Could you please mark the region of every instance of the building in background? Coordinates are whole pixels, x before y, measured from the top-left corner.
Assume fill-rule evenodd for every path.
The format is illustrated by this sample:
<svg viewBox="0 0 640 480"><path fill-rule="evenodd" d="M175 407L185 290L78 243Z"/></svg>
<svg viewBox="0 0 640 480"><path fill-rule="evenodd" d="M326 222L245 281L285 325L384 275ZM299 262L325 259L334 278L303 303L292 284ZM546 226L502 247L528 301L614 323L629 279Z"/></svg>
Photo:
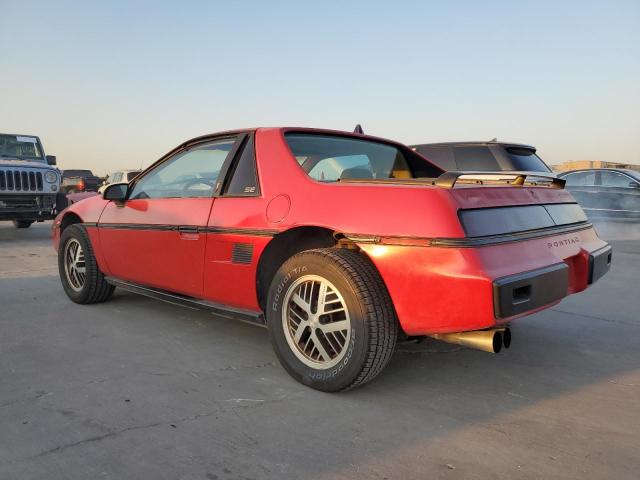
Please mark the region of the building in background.
<svg viewBox="0 0 640 480"><path fill-rule="evenodd" d="M558 164L550 165L554 171L560 172L572 170L590 169L599 168L631 169L632 170L640 171L640 164L634 164L600 161L585 161L568 161Z"/></svg>

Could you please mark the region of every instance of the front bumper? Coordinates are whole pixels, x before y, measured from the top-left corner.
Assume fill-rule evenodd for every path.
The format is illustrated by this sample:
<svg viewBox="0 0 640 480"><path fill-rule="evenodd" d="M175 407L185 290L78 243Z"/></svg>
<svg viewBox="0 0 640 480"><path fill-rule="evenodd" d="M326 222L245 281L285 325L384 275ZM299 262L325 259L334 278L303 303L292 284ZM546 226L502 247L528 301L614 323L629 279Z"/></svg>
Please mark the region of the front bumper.
<svg viewBox="0 0 640 480"><path fill-rule="evenodd" d="M568 295L584 290L608 271L611 263L611 246L597 237L592 227L556 235L507 243L464 248L450 247L358 244L376 266L386 284L402 328L409 335L423 335L484 329L499 326L518 318L552 306Z"/></svg>
<svg viewBox="0 0 640 480"><path fill-rule="evenodd" d="M14 194L12 195L0 195L0 220L16 220L20 219L31 220L42 220L51 219L55 217L56 198L56 194Z"/></svg>

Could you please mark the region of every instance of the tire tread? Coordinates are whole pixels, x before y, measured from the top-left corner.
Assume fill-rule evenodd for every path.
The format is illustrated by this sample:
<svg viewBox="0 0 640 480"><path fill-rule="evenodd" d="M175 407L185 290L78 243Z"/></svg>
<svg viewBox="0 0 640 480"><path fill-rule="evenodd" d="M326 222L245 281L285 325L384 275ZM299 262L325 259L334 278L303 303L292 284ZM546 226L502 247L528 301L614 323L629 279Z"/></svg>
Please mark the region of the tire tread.
<svg viewBox="0 0 640 480"><path fill-rule="evenodd" d="M77 303L84 304L88 304L101 303L109 299L113 293L115 287L107 282L104 275L100 270L97 264L92 244L86 229L81 223L71 225L64 230L60 245L60 259L61 257L65 241L68 236L72 236L82 241L85 247L85 265L86 271L85 284L88 288L87 292L82 292L80 296L75 298L70 296L71 300ZM62 281L66 283L66 278L64 278L64 267L60 264L60 273ZM62 259L58 262L64 262Z"/></svg>
<svg viewBox="0 0 640 480"><path fill-rule="evenodd" d="M344 248L334 248L311 249L302 253L307 254L318 255L329 261L353 282L357 295L361 300L368 319L367 324L369 331L365 362L358 376L348 385L340 391L346 391L364 384L372 380L386 367L394 353L397 341L399 325L393 304L384 282L371 261L360 252Z"/></svg>

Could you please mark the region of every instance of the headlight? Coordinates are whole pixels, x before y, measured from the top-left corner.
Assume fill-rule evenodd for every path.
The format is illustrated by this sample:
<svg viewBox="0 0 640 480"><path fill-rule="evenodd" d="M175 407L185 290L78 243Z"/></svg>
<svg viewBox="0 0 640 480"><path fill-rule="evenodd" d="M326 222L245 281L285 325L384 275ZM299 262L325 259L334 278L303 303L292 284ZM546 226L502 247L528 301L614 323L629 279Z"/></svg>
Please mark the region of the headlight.
<svg viewBox="0 0 640 480"><path fill-rule="evenodd" d="M56 173L52 171L49 171L44 174L44 178L46 182L51 183L55 183L57 180L57 175Z"/></svg>

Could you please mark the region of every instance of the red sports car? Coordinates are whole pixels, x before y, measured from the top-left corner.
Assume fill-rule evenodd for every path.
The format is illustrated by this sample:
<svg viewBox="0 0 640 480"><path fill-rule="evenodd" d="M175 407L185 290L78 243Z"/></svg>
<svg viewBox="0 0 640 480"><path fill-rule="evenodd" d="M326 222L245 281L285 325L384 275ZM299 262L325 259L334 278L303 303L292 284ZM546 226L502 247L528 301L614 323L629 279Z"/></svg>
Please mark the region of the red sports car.
<svg viewBox="0 0 640 480"><path fill-rule="evenodd" d="M117 287L165 300L209 309L215 312L267 325L275 351L286 370L298 381L323 391L340 391L371 381L389 362L399 335L433 337L496 352L511 341L507 323L558 303L565 296L583 290L609 270L612 248L600 239L561 180L517 173L502 174L445 172L403 144L360 134L302 128L261 128L208 135L185 142L161 158L129 184L111 184L101 195L73 204L55 219L53 233L62 284L71 301L86 304L106 301Z"/></svg>

